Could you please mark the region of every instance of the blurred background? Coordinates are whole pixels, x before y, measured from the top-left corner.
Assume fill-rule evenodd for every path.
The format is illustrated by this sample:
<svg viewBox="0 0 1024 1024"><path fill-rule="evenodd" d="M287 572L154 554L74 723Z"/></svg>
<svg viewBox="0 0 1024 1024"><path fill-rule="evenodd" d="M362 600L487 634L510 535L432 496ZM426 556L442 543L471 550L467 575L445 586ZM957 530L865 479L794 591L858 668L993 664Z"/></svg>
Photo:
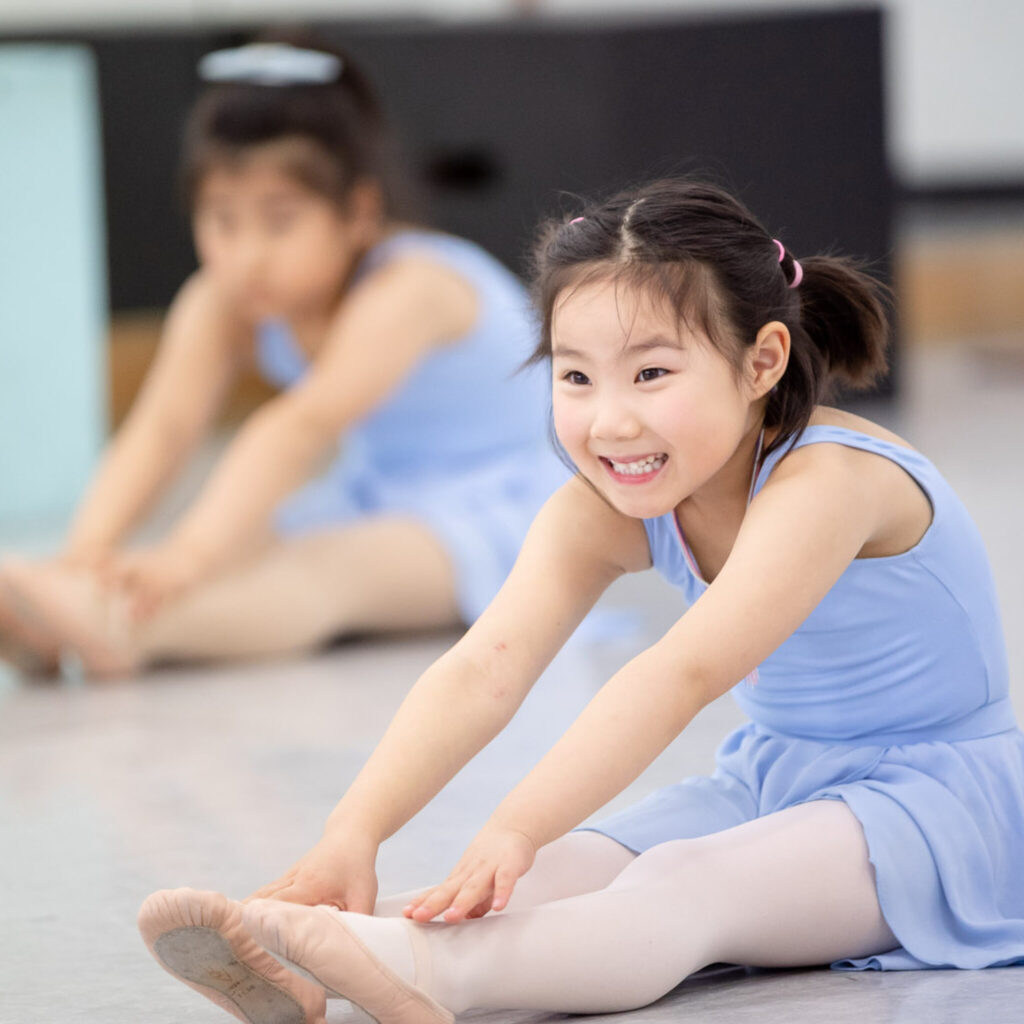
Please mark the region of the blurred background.
<svg viewBox="0 0 1024 1024"><path fill-rule="evenodd" d="M182 121L195 92L197 57L287 17L347 46L366 66L392 116L427 221L480 242L519 273L539 216L578 208L579 197L676 170L705 172L737 191L796 256L830 248L865 258L895 289L897 322L892 374L863 409L928 454L966 500L988 547L1003 608L1017 716L1024 716L1024 571L1019 512L1024 496L1024 8L1017 0L893 0L862 5L812 0L276 0L0 0L0 551L52 549L111 428L122 419L152 357L166 306L194 264L187 219L173 187ZM5 840L0 1022L212 1022L223 1016L149 963L130 924L140 900L154 888L186 884L241 894L273 877L304 850L416 676L455 639L446 634L351 644L297 663L155 672L140 686L27 685L0 670L0 830ZM646 621L630 647L568 645L542 679L512 726L384 851L378 867L384 892L437 881L495 803L557 736L616 667L681 613L680 599L650 573L616 583L609 600L641 609ZM939 1023L1019 1020L1024 974L1008 971L885 975L752 978L741 988L705 982L629 1019L664 1022L692 1019L764 1020L763 981L786 1020L819 1020L827 998L831 1019ZM727 698L714 703L612 807L686 774L710 770L713 750L740 713ZM158 530L196 487L216 448L205 452L157 518ZM227 428L266 396L261 384L245 379L226 410Z"/></svg>
<svg viewBox="0 0 1024 1024"><path fill-rule="evenodd" d="M370 69L397 129L425 217L440 227L475 239L520 272L537 218L594 193L674 170L708 172L740 193L796 254L834 248L867 258L897 289L899 320L893 372L882 393L899 398L911 350L968 344L999 372L1023 372L1024 291L1018 286L1024 261L1024 123L1017 100L1024 91L1024 9L1009 0L888 0L882 3L648 0L295 0L286 7L263 0L3 0L0 23L0 544L53 535L66 518L108 430L122 419L153 354L164 308L194 263L186 218L173 184L181 122L194 93L197 56L286 16L346 45ZM226 417L235 421L265 395L255 380L240 386Z"/></svg>

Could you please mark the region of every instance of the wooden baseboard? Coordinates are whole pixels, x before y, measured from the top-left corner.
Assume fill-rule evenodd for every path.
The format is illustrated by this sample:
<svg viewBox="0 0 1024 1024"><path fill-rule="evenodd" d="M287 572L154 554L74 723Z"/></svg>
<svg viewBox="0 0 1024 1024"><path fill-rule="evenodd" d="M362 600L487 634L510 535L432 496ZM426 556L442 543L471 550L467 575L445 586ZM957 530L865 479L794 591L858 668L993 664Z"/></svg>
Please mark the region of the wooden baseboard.
<svg viewBox="0 0 1024 1024"><path fill-rule="evenodd" d="M896 265L896 284L902 332L910 344L943 343L1000 337L1004 344L1013 339L1024 345L1024 233L1010 228L988 228L968 231L922 232L901 240Z"/></svg>
<svg viewBox="0 0 1024 1024"><path fill-rule="evenodd" d="M159 310L117 312L111 320L109 355L110 408L111 422L115 427L122 422L140 388L157 350L163 319L163 312ZM275 392L255 372L246 372L240 377L227 401L221 417L222 423L233 424L240 422L255 408Z"/></svg>

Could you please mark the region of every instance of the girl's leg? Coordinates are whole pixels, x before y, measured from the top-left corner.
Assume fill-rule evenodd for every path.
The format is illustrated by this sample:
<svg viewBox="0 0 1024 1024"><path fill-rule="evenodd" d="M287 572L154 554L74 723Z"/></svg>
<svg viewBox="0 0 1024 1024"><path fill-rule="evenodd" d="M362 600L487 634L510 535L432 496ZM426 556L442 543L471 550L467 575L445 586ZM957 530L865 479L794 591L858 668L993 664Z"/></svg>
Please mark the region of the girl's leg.
<svg viewBox="0 0 1024 1024"><path fill-rule="evenodd" d="M542 904L599 890L609 885L636 856L633 852L607 836L595 832L583 831L566 834L538 851L534 865L519 881L504 913L522 910ZM423 890L415 890L378 899L373 912L375 917L401 917L404 906Z"/></svg>
<svg viewBox="0 0 1024 1024"><path fill-rule="evenodd" d="M305 535L273 545L256 563L213 581L174 604L138 632L139 648L144 661L172 658L231 659L287 654L306 650L342 634L428 629L459 625L453 566L442 544L426 526L411 519L379 518Z"/></svg>
<svg viewBox="0 0 1024 1024"><path fill-rule="evenodd" d="M434 628L459 624L453 567L441 543L428 528L415 520L378 518L275 543L252 563L203 584L137 627L130 622L124 597L100 587L91 576L46 564L23 566L7 580L62 643L81 654L87 670L99 675L122 674L155 661L187 659L218 660L253 658L301 652L342 634Z"/></svg>
<svg viewBox="0 0 1024 1024"><path fill-rule="evenodd" d="M424 995L456 1012L471 1008L535 1009L580 1013L622 1011L645 1005L665 994L690 974L713 961L777 967L819 964L883 951L899 945L881 915L862 829L852 812L840 801L821 801L794 807L705 838L665 843L636 858L604 890L457 925L415 926L411 923L259 901L248 905L243 915L256 940L310 971L329 989L346 996L372 972L376 932L405 928L415 952L416 972L391 982L404 998ZM430 1019L411 1015L396 1020Z"/></svg>

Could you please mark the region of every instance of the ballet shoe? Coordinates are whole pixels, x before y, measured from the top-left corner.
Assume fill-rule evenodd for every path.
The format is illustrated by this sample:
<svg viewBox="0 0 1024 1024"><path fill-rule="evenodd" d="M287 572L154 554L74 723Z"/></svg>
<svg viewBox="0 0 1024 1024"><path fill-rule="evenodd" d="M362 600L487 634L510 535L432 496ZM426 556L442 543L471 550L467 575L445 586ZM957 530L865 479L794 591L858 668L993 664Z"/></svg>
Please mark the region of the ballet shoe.
<svg viewBox="0 0 1024 1024"><path fill-rule="evenodd" d="M261 899L247 902L242 909L245 927L254 940L292 967L323 986L328 995L346 999L369 1020L378 1024L453 1024L454 1015L436 1002L425 992L401 979L389 966L373 954L345 924L340 911L328 906L311 907L272 900Z"/></svg>
<svg viewBox="0 0 1024 1024"><path fill-rule="evenodd" d="M59 666L60 647L42 622L35 621L29 609L20 602L16 593L6 580L7 563L0 564L0 660L7 661L24 673L31 675L45 675L55 673Z"/></svg>
<svg viewBox="0 0 1024 1024"><path fill-rule="evenodd" d="M17 606L38 630L45 630L60 651L73 651L81 661L83 671L90 677L112 679L130 675L138 669L139 661L129 642L130 616L126 601L117 594L103 588L91 573L48 563L34 563L10 560L4 566L3 581L16 600Z"/></svg>
<svg viewBox="0 0 1024 1024"><path fill-rule="evenodd" d="M242 921L241 905L218 893L183 888L154 893L143 902L138 918L139 931L153 956L164 969L246 1024L326 1024L326 996L322 988L286 969L249 936Z"/></svg>

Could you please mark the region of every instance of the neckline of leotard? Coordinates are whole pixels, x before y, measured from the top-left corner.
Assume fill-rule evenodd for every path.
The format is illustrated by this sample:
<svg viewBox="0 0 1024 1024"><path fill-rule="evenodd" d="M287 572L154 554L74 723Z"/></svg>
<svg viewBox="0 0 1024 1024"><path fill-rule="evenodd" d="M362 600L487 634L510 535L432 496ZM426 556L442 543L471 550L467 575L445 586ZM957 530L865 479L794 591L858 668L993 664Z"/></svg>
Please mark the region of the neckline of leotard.
<svg viewBox="0 0 1024 1024"><path fill-rule="evenodd" d="M812 424L761 459L760 454L761 449L760 440L747 505L759 493L770 474L786 454L809 443L821 443L835 433L863 440L868 444L850 446L888 457L908 473L926 495L932 510L932 520L916 544L904 551L896 554L853 559L850 565L882 565L915 556L933 535L940 517L940 507L929 481L923 480L921 474L911 471L903 460L891 457L896 453L927 466L932 464L916 449L846 427L830 424ZM705 587L711 586L703 577L674 510L670 514L685 562L694 578ZM837 443L845 443L840 440L832 438Z"/></svg>
<svg viewBox="0 0 1024 1024"><path fill-rule="evenodd" d="M692 575L704 586L710 585L703 577L695 558L685 537L675 509L670 513L684 558ZM755 487L762 468L762 456L766 429L762 425L756 443L750 481L746 503L748 508L755 494Z"/></svg>

